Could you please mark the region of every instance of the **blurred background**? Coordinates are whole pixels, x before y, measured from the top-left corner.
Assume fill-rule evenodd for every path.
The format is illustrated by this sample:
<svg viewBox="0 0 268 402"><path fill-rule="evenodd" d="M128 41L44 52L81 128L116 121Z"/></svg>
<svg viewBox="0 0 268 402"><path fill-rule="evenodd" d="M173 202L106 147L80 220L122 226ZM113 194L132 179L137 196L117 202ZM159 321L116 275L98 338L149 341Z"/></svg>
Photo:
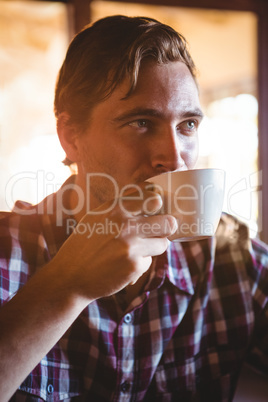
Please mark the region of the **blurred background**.
<svg viewBox="0 0 268 402"><path fill-rule="evenodd" d="M0 0L0 204L0 210L10 210L17 199L36 203L50 193L57 190L70 173L70 169L62 164L64 154L57 139L53 109L53 101L55 81L69 42L77 30L90 21L113 14L140 15L150 16L170 25L186 37L199 73L201 103L206 116L200 128L200 155L197 167L217 167L226 170L227 176L224 210L239 217L249 225L252 237L264 233L263 196L263 168L260 164L260 142L258 126L258 23L259 15L255 11L179 6L186 1L171 2L179 5L174 6L146 4L123 2L76 0L70 2L30 0L21 1L9 0ZM209 2L201 0L199 5Z"/></svg>

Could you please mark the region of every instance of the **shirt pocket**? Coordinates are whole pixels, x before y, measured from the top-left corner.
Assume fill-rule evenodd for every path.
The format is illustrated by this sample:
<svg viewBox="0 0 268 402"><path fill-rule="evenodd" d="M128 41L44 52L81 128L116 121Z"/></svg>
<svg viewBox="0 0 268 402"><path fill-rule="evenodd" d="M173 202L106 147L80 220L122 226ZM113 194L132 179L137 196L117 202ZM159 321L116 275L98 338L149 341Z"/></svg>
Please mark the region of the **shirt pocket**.
<svg viewBox="0 0 268 402"><path fill-rule="evenodd" d="M29 399L25 399L35 401L34 396L37 402L40 399L49 402L65 401L78 396L82 395L82 375L80 369L73 366L68 363L57 362L53 362L43 359L35 368L32 372L19 387L19 390L29 395ZM30 399L31 395L32 399Z"/></svg>
<svg viewBox="0 0 268 402"><path fill-rule="evenodd" d="M189 358L170 361L166 361L162 359L155 373L154 379L155 395L155 401L173 401L192 402L199 401L206 402L211 401L215 402L224 401L230 401L233 393L239 370L240 360L237 355L237 351L231 350L226 345L222 348L208 348Z"/></svg>
<svg viewBox="0 0 268 402"><path fill-rule="evenodd" d="M193 357L182 362L166 362L159 365L155 373L154 380L156 390L155 400L158 401L192 401L196 390L195 371L195 362Z"/></svg>

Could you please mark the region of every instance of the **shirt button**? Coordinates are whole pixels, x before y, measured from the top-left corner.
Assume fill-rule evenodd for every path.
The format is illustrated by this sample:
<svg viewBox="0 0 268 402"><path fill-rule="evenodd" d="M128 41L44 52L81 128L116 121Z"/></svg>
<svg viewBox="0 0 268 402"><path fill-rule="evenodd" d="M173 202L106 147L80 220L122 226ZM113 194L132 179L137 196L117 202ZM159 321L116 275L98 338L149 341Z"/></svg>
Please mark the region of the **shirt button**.
<svg viewBox="0 0 268 402"><path fill-rule="evenodd" d="M47 386L47 390L48 394L52 394L54 392L54 388L52 384L50 384Z"/></svg>
<svg viewBox="0 0 268 402"><path fill-rule="evenodd" d="M126 324L130 324L132 321L132 315L130 314L126 314L124 317L124 321Z"/></svg>
<svg viewBox="0 0 268 402"><path fill-rule="evenodd" d="M129 390L130 386L130 384L126 381L122 383L120 387L121 391L121 392L125 393Z"/></svg>

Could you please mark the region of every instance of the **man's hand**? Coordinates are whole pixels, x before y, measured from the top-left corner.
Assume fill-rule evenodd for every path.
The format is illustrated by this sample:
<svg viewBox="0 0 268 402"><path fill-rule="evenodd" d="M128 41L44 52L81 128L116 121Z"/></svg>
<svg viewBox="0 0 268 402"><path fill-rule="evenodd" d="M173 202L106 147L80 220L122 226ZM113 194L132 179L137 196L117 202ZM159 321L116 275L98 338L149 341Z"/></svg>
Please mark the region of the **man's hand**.
<svg viewBox="0 0 268 402"><path fill-rule="evenodd" d="M85 215L77 225L73 233L59 251L54 260L60 275L67 280L67 285L70 290L70 283L75 296L81 296L88 299L88 302L101 297L108 296L119 291L127 285L135 283L142 274L150 267L153 256L160 255L166 250L168 243L167 239L177 228L176 220L170 215L156 215L162 205L161 197L156 193L146 190L142 190L143 198L131 193L122 200L119 199L115 208L109 208L112 202L106 203L96 210Z"/></svg>

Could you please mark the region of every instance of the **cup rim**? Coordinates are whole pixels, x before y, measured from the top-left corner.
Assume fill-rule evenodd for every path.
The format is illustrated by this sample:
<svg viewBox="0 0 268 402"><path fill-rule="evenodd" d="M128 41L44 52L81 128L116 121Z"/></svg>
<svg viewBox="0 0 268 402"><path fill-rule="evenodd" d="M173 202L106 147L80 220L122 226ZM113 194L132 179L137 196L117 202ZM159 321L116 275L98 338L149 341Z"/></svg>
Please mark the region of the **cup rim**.
<svg viewBox="0 0 268 402"><path fill-rule="evenodd" d="M225 173L227 172L223 169L219 168L196 168L194 169L181 170L169 171L160 173L157 175L153 176L146 180L150 180L155 177L166 175L173 174L177 173L184 174L191 172L200 172L213 171L217 171Z"/></svg>

